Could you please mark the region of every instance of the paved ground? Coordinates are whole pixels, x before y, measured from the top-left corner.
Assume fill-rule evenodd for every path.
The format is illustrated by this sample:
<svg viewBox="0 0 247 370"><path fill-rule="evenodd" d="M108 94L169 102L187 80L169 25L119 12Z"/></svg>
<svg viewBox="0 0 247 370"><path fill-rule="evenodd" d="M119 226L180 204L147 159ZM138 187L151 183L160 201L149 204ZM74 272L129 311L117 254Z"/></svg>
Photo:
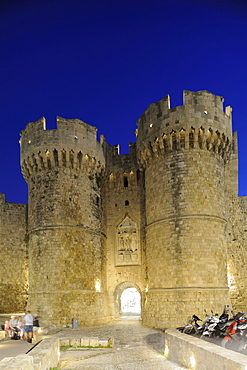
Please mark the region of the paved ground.
<svg viewBox="0 0 247 370"><path fill-rule="evenodd" d="M173 370L183 369L172 363L151 349L144 345L139 344L135 346L129 346L125 348L115 348L111 350L106 349L85 351L68 351L61 356L60 368L64 370L130 370L156 370L160 369Z"/></svg>
<svg viewBox="0 0 247 370"><path fill-rule="evenodd" d="M0 360L1 360L6 357L11 357L16 356L20 354L26 353L34 346L26 341L18 340L12 340L9 338L4 339L6 340L1 340L0 343ZM7 315L5 314L0 314L0 325L4 325L4 322L9 320L12 314ZM23 316L25 314L15 313L16 316L22 315Z"/></svg>
<svg viewBox="0 0 247 370"><path fill-rule="evenodd" d="M1 360L6 357L14 357L20 354L23 354L28 352L28 351L34 346L26 341L20 340L16 341L9 339L6 340L1 340L0 343L0 360Z"/></svg>
<svg viewBox="0 0 247 370"><path fill-rule="evenodd" d="M124 317L105 326L89 327L85 327L77 329L64 330L56 334L56 336L70 337L71 335L76 336L98 337L100 339L106 339L113 338L115 343L114 348L110 349L86 349L68 350L65 352L61 352L60 368L66 370L145 370L159 369L174 370L182 370L183 368L165 359L163 355L164 341L164 335L158 330L143 327L140 320Z"/></svg>
<svg viewBox="0 0 247 370"><path fill-rule="evenodd" d="M115 343L114 348L90 349L81 349L62 351L59 367L64 370L146 370L158 369L175 370L183 370L185 369L167 360L162 356L164 344L164 335L160 334L160 330L143 327L140 320L137 318L123 317L107 325L101 326L80 327L77 329L60 329L57 333L51 334L55 336L68 337L74 336L97 337L100 339L106 339L113 338ZM32 344L20 340L16 341L9 339L0 342L0 360L5 357L14 356L21 353L26 353L32 348ZM3 315L0 315L0 320L2 324Z"/></svg>

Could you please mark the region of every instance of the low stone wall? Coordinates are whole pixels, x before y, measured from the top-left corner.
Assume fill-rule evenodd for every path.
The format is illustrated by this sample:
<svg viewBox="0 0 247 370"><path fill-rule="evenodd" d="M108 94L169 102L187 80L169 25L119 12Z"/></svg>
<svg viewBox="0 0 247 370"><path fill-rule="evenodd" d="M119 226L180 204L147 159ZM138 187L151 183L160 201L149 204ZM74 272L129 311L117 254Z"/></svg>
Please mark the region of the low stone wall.
<svg viewBox="0 0 247 370"><path fill-rule="evenodd" d="M34 370L33 358L25 354L21 355L19 355L15 357L7 357L1 360L0 363L0 369L3 370L9 369L22 370Z"/></svg>
<svg viewBox="0 0 247 370"><path fill-rule="evenodd" d="M67 337L65 338L60 338L60 346L68 346L70 345L74 347L89 347L87 346L96 347L101 346L103 347L112 346L114 345L114 341L111 339L101 339L101 340L96 337L70 337L72 338Z"/></svg>
<svg viewBox="0 0 247 370"><path fill-rule="evenodd" d="M6 332L2 330L0 330L0 340L4 339L6 336Z"/></svg>
<svg viewBox="0 0 247 370"><path fill-rule="evenodd" d="M247 356L233 351L227 350L219 346L182 333L175 329L168 329L165 333L165 342L164 355L170 360L186 368L196 370L207 370L211 369L224 370L247 370Z"/></svg>
<svg viewBox="0 0 247 370"><path fill-rule="evenodd" d="M26 354L22 354L15 357L6 357L0 361L0 370L12 369L19 370L50 370L50 368L57 366L60 356L60 347L59 338L51 338L43 339L30 353Z"/></svg>
<svg viewBox="0 0 247 370"><path fill-rule="evenodd" d="M101 345L101 346L105 347L109 345L113 346L113 341L105 339L100 340L96 337L86 338L82 337L60 338L51 337L49 338L44 338L40 337L41 342L36 346L27 354L22 354L15 357L6 357L0 361L0 370L12 369L19 370L49 370L53 367L57 367L60 357L60 345L68 346L70 345L74 347L85 346L97 347Z"/></svg>

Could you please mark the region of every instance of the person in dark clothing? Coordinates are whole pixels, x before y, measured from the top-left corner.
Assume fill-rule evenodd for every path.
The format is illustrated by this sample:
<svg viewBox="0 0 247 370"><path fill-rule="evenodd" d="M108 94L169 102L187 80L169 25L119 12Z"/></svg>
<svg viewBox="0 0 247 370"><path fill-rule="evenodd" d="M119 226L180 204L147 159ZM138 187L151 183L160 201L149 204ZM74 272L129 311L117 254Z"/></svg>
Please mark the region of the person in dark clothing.
<svg viewBox="0 0 247 370"><path fill-rule="evenodd" d="M33 326L33 335L36 335L38 332L40 325L39 327L39 323L38 316L36 315L34 315Z"/></svg>

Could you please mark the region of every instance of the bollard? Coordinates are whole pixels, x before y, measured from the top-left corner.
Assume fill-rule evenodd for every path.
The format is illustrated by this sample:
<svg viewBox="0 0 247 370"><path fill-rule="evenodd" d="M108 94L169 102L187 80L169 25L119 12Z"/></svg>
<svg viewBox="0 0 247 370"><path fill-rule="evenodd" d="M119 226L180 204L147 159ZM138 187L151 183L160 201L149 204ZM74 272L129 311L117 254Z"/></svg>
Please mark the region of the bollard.
<svg viewBox="0 0 247 370"><path fill-rule="evenodd" d="M78 328L78 318L73 318L72 321L72 328L74 329Z"/></svg>

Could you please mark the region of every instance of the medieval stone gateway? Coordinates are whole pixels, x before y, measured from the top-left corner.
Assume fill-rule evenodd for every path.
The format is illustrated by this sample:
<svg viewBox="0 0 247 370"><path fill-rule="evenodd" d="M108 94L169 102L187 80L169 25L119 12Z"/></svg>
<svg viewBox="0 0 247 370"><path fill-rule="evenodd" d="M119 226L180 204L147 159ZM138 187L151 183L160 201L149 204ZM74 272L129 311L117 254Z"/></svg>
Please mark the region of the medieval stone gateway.
<svg viewBox="0 0 247 370"><path fill-rule="evenodd" d="M124 283L120 283L116 288L114 292L115 311L115 316L118 317L122 315L123 314L121 304L121 298L124 292L128 289L134 288L136 291L140 296L140 315L141 313L141 304L142 306L141 292L140 288L135 283L129 282L122 282Z"/></svg>
<svg viewBox="0 0 247 370"><path fill-rule="evenodd" d="M0 312L20 311L27 308L39 316L42 324L67 325L75 317L79 319L80 325L104 324L121 313L120 296L126 288L135 288L141 295L141 315L144 325L158 328L182 325L193 313L202 317L205 309L221 312L225 305L231 305L234 310L246 309L246 231L246 197L238 197L238 165L237 134L232 132L231 107L223 107L224 99L207 91L192 92L184 91L184 105L170 108L169 96L149 106L137 122L136 143L130 143L130 154L119 155L118 145L110 146L102 135L99 142L96 137L97 129L78 119L66 119L57 117L57 129L47 130L44 118L28 124L21 133L20 144L22 173L28 185L28 205L5 202L5 195L1 193L0 202L1 257L6 266L20 266L16 269L1 268L0 273Z"/></svg>

